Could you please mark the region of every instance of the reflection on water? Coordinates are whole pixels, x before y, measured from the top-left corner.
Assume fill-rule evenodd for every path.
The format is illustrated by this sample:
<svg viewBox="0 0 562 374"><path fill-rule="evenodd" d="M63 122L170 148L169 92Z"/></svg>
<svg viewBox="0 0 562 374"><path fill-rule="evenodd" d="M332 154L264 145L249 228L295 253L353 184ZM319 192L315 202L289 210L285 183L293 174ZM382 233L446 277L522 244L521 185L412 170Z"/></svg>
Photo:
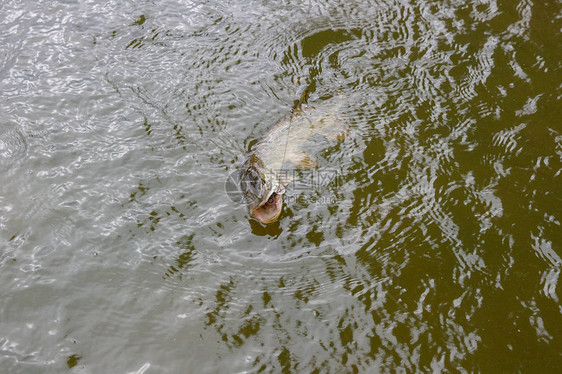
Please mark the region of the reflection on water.
<svg viewBox="0 0 562 374"><path fill-rule="evenodd" d="M170 2L4 2L1 7L0 106L0 192L1 372L93 372L173 373L182 372L371 372L398 369L409 371L555 371L561 363L560 297L562 193L562 130L559 119L560 76L559 3L552 1L318 1L314 2L208 1ZM311 86L310 106L338 94L350 98L342 110L352 127L344 141L317 155L318 171L337 172L339 184L289 190L281 219L268 227L249 219L244 205L234 203L225 192L225 183L253 141L289 113L304 86Z"/></svg>

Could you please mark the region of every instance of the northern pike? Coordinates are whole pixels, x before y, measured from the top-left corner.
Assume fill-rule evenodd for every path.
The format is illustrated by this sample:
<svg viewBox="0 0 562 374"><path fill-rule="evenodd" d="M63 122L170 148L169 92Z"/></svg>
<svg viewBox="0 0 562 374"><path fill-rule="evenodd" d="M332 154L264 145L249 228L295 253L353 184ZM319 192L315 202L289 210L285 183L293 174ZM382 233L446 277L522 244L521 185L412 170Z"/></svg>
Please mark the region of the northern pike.
<svg viewBox="0 0 562 374"><path fill-rule="evenodd" d="M308 96L308 90L306 90L288 117L278 122L251 148L239 170L240 189L243 194L250 216L264 224L268 224L276 221L282 211L284 194L287 186L291 181L287 177L287 173L282 173L285 163L292 163L295 167L308 168L316 167L317 163L305 148L311 148L310 141L317 139L316 135L335 140L342 137L346 129L346 123L338 113L342 103L341 98L332 98L314 107L302 106Z"/></svg>

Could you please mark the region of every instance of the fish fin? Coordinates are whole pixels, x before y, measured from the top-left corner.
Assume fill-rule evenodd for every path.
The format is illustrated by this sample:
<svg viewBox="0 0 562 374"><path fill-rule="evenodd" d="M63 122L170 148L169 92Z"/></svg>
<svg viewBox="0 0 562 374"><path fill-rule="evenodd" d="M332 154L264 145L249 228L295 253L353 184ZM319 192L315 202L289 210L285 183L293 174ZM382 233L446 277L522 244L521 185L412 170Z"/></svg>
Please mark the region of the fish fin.
<svg viewBox="0 0 562 374"><path fill-rule="evenodd" d="M310 88L308 87L306 87L303 92L300 98L296 103L293 108L292 112L294 113L300 109L304 103L306 103L310 94Z"/></svg>
<svg viewBox="0 0 562 374"><path fill-rule="evenodd" d="M299 166L306 169L313 168L317 166L317 163L313 158L302 151L298 151L296 152L291 152L287 157L290 162Z"/></svg>
<svg viewBox="0 0 562 374"><path fill-rule="evenodd" d="M349 133L349 125L347 121L342 117L338 115L332 115L323 119L321 124L317 130L317 133L325 137L329 140L336 141L340 141L344 140Z"/></svg>

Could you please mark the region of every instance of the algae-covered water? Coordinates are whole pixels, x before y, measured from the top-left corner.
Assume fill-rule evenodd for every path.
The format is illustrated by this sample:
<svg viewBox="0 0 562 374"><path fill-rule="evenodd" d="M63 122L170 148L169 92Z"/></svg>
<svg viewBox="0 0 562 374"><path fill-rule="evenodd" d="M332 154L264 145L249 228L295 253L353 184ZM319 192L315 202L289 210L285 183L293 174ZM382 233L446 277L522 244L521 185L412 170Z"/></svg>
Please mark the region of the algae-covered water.
<svg viewBox="0 0 562 374"><path fill-rule="evenodd" d="M431 0L223 1L19 1L0 3L0 373L211 373L558 372L562 366L562 291L559 283L562 249L561 5L559 1ZM344 140L319 151L316 168L298 172L304 183L293 183L286 193L284 211L277 222L266 227L249 218L247 210L225 190L225 184L255 140L288 114L305 87L310 87L310 107L336 96L349 98L340 111L350 127Z"/></svg>

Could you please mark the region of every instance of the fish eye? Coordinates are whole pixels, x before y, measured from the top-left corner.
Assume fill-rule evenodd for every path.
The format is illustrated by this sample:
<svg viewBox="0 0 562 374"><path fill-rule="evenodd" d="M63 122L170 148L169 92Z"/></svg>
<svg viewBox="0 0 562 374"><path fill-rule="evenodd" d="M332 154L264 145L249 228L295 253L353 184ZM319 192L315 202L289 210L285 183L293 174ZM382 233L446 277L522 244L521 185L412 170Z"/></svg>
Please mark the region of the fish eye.
<svg viewBox="0 0 562 374"><path fill-rule="evenodd" d="M274 199L277 194L276 192L273 192L269 198L268 201L268 203L271 203L269 204L273 203Z"/></svg>

